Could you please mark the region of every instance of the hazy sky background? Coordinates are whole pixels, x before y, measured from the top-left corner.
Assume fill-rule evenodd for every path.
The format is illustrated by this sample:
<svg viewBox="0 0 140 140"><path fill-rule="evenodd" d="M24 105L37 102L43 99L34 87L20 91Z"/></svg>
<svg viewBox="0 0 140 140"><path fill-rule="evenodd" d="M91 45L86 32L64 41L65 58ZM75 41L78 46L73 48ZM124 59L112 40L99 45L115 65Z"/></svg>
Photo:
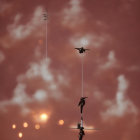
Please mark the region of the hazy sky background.
<svg viewBox="0 0 140 140"><path fill-rule="evenodd" d="M138 0L48 0L0 0L0 140L18 140L18 131L23 133L22 140L78 140L78 131L69 130L70 125L76 125L80 118L80 111L77 105L81 96L81 57L74 48L84 45L91 50L84 55L84 95L88 96L84 112L84 124L102 129L97 132L86 132L84 140L140 140L140 85L140 62L139 48L140 42L139 38L140 34L139 26L140 24L139 16L140 10L139 11L140 1ZM46 26L42 15L46 8L49 16L47 26L47 60L45 57L45 36ZM47 121L43 123L39 121L38 116L42 113L47 113L48 117ZM40 129L35 131L34 124L40 124ZM22 128L23 122L28 122L28 128ZM64 120L64 125L58 125L58 120ZM12 130L12 124L16 124L16 129Z"/></svg>

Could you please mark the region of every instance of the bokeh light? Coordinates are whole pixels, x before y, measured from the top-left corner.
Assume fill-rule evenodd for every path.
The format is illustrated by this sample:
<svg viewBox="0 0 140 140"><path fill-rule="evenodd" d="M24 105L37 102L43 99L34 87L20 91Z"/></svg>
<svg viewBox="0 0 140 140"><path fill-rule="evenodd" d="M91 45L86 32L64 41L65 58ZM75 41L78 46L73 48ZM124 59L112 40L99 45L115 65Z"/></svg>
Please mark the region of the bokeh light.
<svg viewBox="0 0 140 140"><path fill-rule="evenodd" d="M12 127L14 129L16 129L16 124L13 124Z"/></svg>
<svg viewBox="0 0 140 140"><path fill-rule="evenodd" d="M48 118L48 115L46 113L42 113L40 116L41 121L46 122Z"/></svg>
<svg viewBox="0 0 140 140"><path fill-rule="evenodd" d="M40 125L39 124L35 124L35 129L38 129L36 130L40 129Z"/></svg>
<svg viewBox="0 0 140 140"><path fill-rule="evenodd" d="M23 137L23 133L21 132L19 132L18 135L19 138L22 138Z"/></svg>
<svg viewBox="0 0 140 140"><path fill-rule="evenodd" d="M64 120L59 120L58 124L60 125L64 125Z"/></svg>
<svg viewBox="0 0 140 140"><path fill-rule="evenodd" d="M46 111L42 111L44 112L41 111L37 113L32 114L34 115L33 116L35 123L46 123L48 121L50 114L48 111L46 114Z"/></svg>
<svg viewBox="0 0 140 140"><path fill-rule="evenodd" d="M26 122L24 122L23 125L24 128L27 128L28 127L28 123Z"/></svg>

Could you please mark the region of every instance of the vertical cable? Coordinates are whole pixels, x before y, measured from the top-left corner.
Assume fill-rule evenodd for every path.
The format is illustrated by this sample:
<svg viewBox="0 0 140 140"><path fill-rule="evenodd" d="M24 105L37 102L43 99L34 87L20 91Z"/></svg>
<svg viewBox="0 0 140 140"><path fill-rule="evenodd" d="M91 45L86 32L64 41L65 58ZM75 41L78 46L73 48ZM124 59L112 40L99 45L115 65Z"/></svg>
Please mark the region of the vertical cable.
<svg viewBox="0 0 140 140"><path fill-rule="evenodd" d="M44 61L45 59L46 55L45 57L46 54L44 54L45 40L45 34L46 30L44 30L45 24L45 12L43 10L43 15L42 28L42 43L43 57Z"/></svg>
<svg viewBox="0 0 140 140"><path fill-rule="evenodd" d="M81 87L82 85L81 90L82 90L81 93L82 94L81 97L85 96L84 95L84 55L83 53L81 57L82 71L82 81L81 85L82 83ZM81 114L81 127L83 127L83 111Z"/></svg>
<svg viewBox="0 0 140 140"><path fill-rule="evenodd" d="M81 88L82 92L82 96L83 98L84 90L84 81L83 83L84 79L84 64L83 60L84 56L83 54L81 58L82 64L82 90Z"/></svg>
<svg viewBox="0 0 140 140"><path fill-rule="evenodd" d="M45 50L46 59L47 59L47 55L48 55L48 48L47 48L48 46L47 45L48 42L47 42L47 31L49 31L47 30L47 17L46 17L46 20L45 20L45 48L47 49ZM47 16L47 15L46 15Z"/></svg>

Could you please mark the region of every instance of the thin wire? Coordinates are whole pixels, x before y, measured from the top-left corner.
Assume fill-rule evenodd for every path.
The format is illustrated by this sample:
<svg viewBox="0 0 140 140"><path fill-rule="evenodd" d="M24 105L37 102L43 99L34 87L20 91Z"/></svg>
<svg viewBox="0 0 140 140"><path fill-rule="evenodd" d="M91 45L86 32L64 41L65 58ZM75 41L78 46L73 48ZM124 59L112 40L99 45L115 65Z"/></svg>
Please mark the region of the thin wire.
<svg viewBox="0 0 140 140"><path fill-rule="evenodd" d="M82 96L83 98L84 90L84 64L83 60L84 56L83 54L81 59L82 63L82 90L81 88L82 92Z"/></svg>
<svg viewBox="0 0 140 140"><path fill-rule="evenodd" d="M84 94L84 55L81 56L82 72L82 82L81 85L82 83L81 91L81 95L83 98ZM83 111L81 114L81 127L83 127Z"/></svg>
<svg viewBox="0 0 140 140"><path fill-rule="evenodd" d="M44 18L43 16L43 20L42 23L43 21L42 25L43 23L42 30L42 51L43 49L44 51L45 44L45 39L44 35L45 37L44 24ZM45 60L45 56L44 52L43 50L43 59Z"/></svg>
<svg viewBox="0 0 140 140"><path fill-rule="evenodd" d="M45 51L46 58L47 60L48 49L47 42L48 44L47 39L47 30L48 32L47 27L47 19L44 21L46 21L45 26L45 46L46 50Z"/></svg>

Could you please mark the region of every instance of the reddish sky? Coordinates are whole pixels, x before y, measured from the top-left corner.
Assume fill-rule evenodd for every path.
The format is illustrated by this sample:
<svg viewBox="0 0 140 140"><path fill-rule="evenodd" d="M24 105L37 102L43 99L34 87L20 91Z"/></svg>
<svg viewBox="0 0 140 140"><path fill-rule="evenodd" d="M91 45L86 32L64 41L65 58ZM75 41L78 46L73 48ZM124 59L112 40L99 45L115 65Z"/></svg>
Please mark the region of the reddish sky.
<svg viewBox="0 0 140 140"><path fill-rule="evenodd" d="M139 6L140 2L137 0L110 0L106 1L92 0L63 0L59 1L53 0L32 0L28 1L22 0L1 0L0 3L0 140L18 140L18 131L23 133L22 140L40 140L67 140L78 139L78 131L73 131L68 128L72 125L76 125L80 118L80 111L77 105L81 96L81 57L73 48L84 46L91 50L84 55L84 95L88 97L84 111L84 124L102 129L97 132L86 132L85 140L140 140L140 103L139 101L140 97L139 93L140 89L139 85L140 81L139 47L140 43L138 38L140 35L139 27L140 23L139 16ZM47 122L39 122L38 116L42 113L47 113L48 117ZM47 9L49 17L46 28L45 23L42 16L44 9ZM34 124L40 124L40 130L34 130ZM23 122L28 122L28 128L22 128ZM46 48L45 44L46 38L46 30L47 28L47 58L46 55ZM64 125L58 125L58 120L64 120ZM16 129L12 130L12 124L16 124Z"/></svg>

